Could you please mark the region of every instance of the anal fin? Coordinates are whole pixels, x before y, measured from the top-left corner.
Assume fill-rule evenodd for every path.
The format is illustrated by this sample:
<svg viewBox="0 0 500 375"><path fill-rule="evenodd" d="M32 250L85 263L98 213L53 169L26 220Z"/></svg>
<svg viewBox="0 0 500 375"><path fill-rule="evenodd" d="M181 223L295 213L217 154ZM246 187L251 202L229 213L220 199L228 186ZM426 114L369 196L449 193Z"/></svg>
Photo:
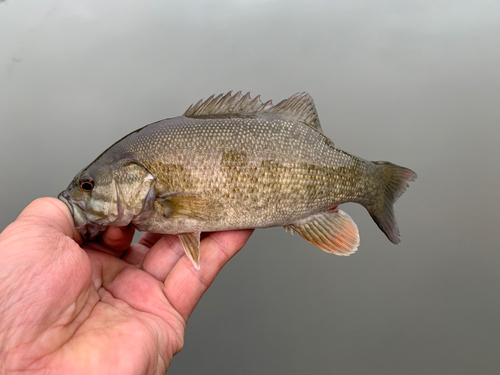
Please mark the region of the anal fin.
<svg viewBox="0 0 500 375"><path fill-rule="evenodd" d="M181 242L185 252L188 258L190 259L197 270L200 270L200 236L201 232L194 232L188 233L177 234Z"/></svg>
<svg viewBox="0 0 500 375"><path fill-rule="evenodd" d="M347 256L355 252L359 245L359 235L357 226L348 214L341 210L336 210L314 215L298 222L285 227L286 231L294 230L307 241L324 251L338 255Z"/></svg>

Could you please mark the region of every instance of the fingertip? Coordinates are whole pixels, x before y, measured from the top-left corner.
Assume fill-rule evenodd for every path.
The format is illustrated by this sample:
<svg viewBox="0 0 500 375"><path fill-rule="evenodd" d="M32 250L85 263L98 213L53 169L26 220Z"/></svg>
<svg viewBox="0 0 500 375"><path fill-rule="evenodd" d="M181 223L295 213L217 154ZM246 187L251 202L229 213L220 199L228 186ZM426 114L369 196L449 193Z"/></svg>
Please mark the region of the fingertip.
<svg viewBox="0 0 500 375"><path fill-rule="evenodd" d="M28 216L40 216L39 213L44 213L49 215L53 213L60 211L64 212L63 208L66 205L61 201L55 198L49 197L41 197L43 198L38 198L33 201L23 210L19 216L21 218Z"/></svg>
<svg viewBox="0 0 500 375"><path fill-rule="evenodd" d="M245 245L255 229L244 229L242 230L237 230L213 232L203 239L200 246L202 250L202 269L206 267L212 271L215 271L214 277L226 263L238 253Z"/></svg>
<svg viewBox="0 0 500 375"><path fill-rule="evenodd" d="M246 243L253 233L255 229L244 229L240 230L234 230L228 231L214 232L210 233L207 237L208 239L216 241L220 247L226 250L230 253L235 253L239 251Z"/></svg>
<svg viewBox="0 0 500 375"><path fill-rule="evenodd" d="M135 231L134 225L129 225L125 227L108 227L102 235L101 241L104 245L112 250L117 251L123 251L129 248L133 238Z"/></svg>

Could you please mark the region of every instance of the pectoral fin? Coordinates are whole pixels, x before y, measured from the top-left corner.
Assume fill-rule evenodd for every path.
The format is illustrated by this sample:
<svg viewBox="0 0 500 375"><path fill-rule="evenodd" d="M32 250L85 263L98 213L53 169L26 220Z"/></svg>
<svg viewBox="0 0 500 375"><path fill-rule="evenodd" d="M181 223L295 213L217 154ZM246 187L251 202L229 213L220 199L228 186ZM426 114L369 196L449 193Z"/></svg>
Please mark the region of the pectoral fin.
<svg viewBox="0 0 500 375"><path fill-rule="evenodd" d="M336 210L314 215L298 222L285 227L284 229L293 233L293 229L306 240L324 251L338 255L348 256L356 251L359 244L359 235L357 227L351 217L341 210Z"/></svg>
<svg viewBox="0 0 500 375"><path fill-rule="evenodd" d="M182 244L184 249L187 256L192 262L197 270L200 270L200 248L199 250L200 242L200 236L201 232L194 232L190 233L177 234Z"/></svg>
<svg viewBox="0 0 500 375"><path fill-rule="evenodd" d="M175 193L159 197L157 197L155 203L155 210L168 218L173 217L182 217L193 218L203 220L216 220L222 210L219 202L211 198L199 194L183 193Z"/></svg>

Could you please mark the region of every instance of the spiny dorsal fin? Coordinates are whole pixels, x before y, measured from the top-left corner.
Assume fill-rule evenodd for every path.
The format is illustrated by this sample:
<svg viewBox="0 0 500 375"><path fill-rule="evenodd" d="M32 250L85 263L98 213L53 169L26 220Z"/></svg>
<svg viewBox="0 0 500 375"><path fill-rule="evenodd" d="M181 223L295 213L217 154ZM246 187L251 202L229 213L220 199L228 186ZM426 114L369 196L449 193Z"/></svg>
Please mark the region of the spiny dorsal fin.
<svg viewBox="0 0 500 375"><path fill-rule="evenodd" d="M184 114L184 116L193 118L207 116L236 113L251 113L266 112L273 107L271 99L264 103L261 102L260 95L251 100L250 93L243 95L240 90L236 94L232 95L232 90L225 95L221 94L216 96L214 94L204 101L202 99L188 108Z"/></svg>
<svg viewBox="0 0 500 375"><path fill-rule="evenodd" d="M218 115L264 113L279 113L287 115L322 133L322 131L319 120L312 97L307 93L298 93L285 100L273 106L271 99L263 104L259 95L252 99L249 92L244 95L239 90L236 94L232 95L232 90L226 94L213 95L204 101L200 100L195 104L190 106L183 115L186 117L197 118L201 117Z"/></svg>

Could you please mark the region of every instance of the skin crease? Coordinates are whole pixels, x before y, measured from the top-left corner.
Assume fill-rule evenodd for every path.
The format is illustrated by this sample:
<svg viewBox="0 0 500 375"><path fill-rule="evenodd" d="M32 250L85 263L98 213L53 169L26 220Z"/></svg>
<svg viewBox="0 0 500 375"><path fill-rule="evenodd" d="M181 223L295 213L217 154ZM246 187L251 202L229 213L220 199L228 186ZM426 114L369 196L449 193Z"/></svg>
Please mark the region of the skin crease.
<svg viewBox="0 0 500 375"><path fill-rule="evenodd" d="M245 230L209 233L201 242L201 270L196 272L176 236L145 233L137 244L131 245L134 227L109 228L99 239L81 246L81 238L74 226L70 212L64 203L55 198L41 198L31 203L12 224L0 234L0 374L164 374L168 368L173 356L182 349L186 323L198 302L224 265L242 248L253 231Z"/></svg>

